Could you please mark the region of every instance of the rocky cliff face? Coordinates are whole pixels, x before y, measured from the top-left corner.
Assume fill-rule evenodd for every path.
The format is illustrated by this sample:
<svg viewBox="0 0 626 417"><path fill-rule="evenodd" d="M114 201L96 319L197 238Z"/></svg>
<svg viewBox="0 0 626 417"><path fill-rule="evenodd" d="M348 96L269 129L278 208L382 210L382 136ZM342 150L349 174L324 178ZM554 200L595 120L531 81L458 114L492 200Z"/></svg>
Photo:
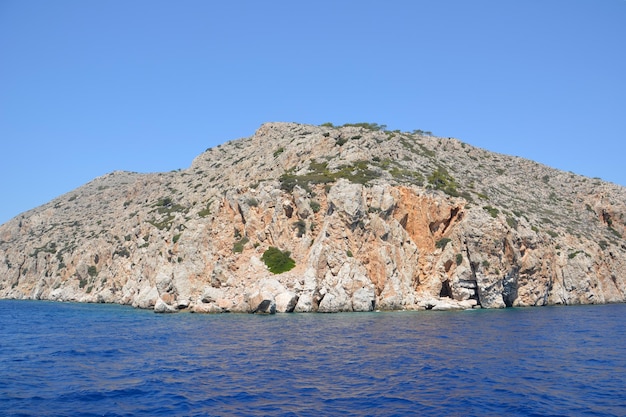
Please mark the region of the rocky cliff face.
<svg viewBox="0 0 626 417"><path fill-rule="evenodd" d="M275 123L263 125L252 137L231 141L199 155L188 170L156 174L112 172L0 226L0 297L129 304L162 312L185 309L197 312L309 312L368 311L376 309L438 309L626 302L626 190L616 185L560 171L523 159L491 153L453 139L413 133L383 131L374 125L336 127ZM276 247L296 263L292 269L275 275L263 260L267 249Z"/></svg>

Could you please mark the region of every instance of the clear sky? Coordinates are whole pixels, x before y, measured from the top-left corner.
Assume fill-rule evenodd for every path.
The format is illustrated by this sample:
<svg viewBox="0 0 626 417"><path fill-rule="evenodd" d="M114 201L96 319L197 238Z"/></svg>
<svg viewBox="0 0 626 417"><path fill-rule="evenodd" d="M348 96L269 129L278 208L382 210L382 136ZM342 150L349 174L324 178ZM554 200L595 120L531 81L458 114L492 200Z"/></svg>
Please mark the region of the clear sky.
<svg viewBox="0 0 626 417"><path fill-rule="evenodd" d="M390 129L431 131L438 136L450 136L489 150L525 157L557 168L626 185L626 0L318 0L314 1L200 0L0 0L0 223L115 169L143 172L168 171L189 166L193 158L206 149L229 140L252 135L264 121L289 121L312 124L362 122L385 124Z"/></svg>

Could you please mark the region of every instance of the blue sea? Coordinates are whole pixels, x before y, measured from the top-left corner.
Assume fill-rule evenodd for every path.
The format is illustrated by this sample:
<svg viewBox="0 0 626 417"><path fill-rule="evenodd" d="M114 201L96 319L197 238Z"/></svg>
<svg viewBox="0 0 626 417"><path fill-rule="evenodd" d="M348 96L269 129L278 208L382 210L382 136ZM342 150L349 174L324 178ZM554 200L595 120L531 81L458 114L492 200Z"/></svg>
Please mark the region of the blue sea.
<svg viewBox="0 0 626 417"><path fill-rule="evenodd" d="M558 307L450 312L396 312L328 314L287 314L267 316L240 314L207 315L187 314L161 315L124 306L0 300L0 415L7 416L398 416L412 415L449 416L626 416L626 305Z"/></svg>

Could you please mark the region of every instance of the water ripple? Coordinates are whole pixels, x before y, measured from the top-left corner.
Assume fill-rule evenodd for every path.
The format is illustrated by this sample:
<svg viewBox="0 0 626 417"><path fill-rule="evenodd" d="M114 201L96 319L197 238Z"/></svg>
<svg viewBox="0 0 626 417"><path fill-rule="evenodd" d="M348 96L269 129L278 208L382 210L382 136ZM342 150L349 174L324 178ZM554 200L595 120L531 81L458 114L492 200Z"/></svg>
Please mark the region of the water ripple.
<svg viewBox="0 0 626 417"><path fill-rule="evenodd" d="M395 416L420 414L455 416L560 416L579 415L606 416L626 414L626 334L623 305L460 312L376 313L321 315L310 314L265 316L243 315L214 316L185 314L163 316L119 306L0 301L0 415L126 416L265 415L269 416L366 415Z"/></svg>

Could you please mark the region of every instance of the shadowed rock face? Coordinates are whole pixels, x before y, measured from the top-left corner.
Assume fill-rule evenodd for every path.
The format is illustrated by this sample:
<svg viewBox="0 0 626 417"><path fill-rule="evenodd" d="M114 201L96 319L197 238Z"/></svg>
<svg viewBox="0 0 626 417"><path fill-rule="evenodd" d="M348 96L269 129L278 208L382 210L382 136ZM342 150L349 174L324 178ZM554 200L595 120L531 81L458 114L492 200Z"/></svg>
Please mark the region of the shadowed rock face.
<svg viewBox="0 0 626 417"><path fill-rule="evenodd" d="M0 226L0 297L128 304L165 313L185 309L198 312L307 312L370 311L376 309L451 309L621 302L626 301L626 227L626 189L612 184L559 171L527 160L488 152L453 139L356 127L323 127L273 122L262 126L252 137L232 141L208 150L196 158L189 169L151 175L114 171ZM261 259L270 246L288 252L296 267L274 275Z"/></svg>

